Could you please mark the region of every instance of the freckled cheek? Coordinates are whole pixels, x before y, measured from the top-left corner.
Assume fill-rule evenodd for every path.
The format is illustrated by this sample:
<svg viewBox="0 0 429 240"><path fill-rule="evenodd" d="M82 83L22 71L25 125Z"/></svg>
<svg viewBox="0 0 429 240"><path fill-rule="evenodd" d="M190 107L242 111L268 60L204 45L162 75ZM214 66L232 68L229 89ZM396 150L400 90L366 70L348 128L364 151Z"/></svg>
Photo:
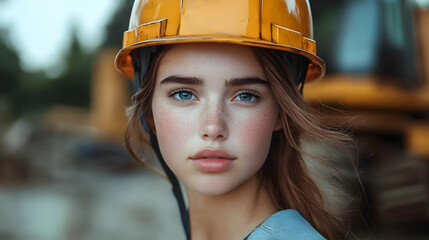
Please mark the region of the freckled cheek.
<svg viewBox="0 0 429 240"><path fill-rule="evenodd" d="M154 112L155 124L157 133L156 134L161 148L166 148L173 149L180 148L184 141L184 140L189 138L193 131L191 129L193 125L189 120L187 115L181 114L171 110L167 109L161 109L161 110Z"/></svg>
<svg viewBox="0 0 429 240"><path fill-rule="evenodd" d="M273 130L273 123L275 120L271 113L261 112L260 113L245 117L244 118L240 117L239 122L238 120L233 128L239 140L245 143L245 147L251 149L255 147L269 146L270 141Z"/></svg>

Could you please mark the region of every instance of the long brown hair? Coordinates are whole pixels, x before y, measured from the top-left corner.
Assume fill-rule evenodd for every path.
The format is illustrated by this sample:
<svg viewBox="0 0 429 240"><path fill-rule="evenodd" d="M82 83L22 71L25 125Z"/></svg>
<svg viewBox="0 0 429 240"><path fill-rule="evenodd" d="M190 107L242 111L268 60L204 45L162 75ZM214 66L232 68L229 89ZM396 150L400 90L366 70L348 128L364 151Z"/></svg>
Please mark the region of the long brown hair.
<svg viewBox="0 0 429 240"><path fill-rule="evenodd" d="M307 105L297 87L293 82L286 66L278 54L269 49L254 48L259 60L279 106L282 125L282 131L274 133L268 158L261 170L262 179L266 181L272 200L278 209L295 209L323 235L329 239L344 239L345 235L341 221L327 211L320 189L311 176L303 159L304 154L315 160L320 161L341 174L334 166L323 160L304 151L302 144L304 139L321 141L330 143L341 148L347 148L347 143L353 143L352 139L346 134L323 127L316 113Z"/></svg>
<svg viewBox="0 0 429 240"><path fill-rule="evenodd" d="M274 133L272 138L270 150L267 159L259 173L262 180L261 185L267 187L269 194L277 209L295 209L320 233L328 239L344 239L345 235L342 230L341 222L326 210L321 191L316 183L312 178L303 159L304 154L331 166L329 163L307 153L303 150L302 143L303 139L315 139L343 146L345 142L350 142L351 138L346 134L323 127L314 113L309 109L297 87L292 81L286 65L274 50L259 48L253 49L263 69L278 105L283 129ZM125 144L131 155L141 163L147 166L142 159L145 154L138 154L142 149L141 141L145 141L149 144L147 135L142 128L140 122L140 116L144 116L153 129L151 104L157 71L161 59L168 47L155 57L152 61L147 72L141 82L142 87L132 98L133 104L129 109L130 120L125 135Z"/></svg>

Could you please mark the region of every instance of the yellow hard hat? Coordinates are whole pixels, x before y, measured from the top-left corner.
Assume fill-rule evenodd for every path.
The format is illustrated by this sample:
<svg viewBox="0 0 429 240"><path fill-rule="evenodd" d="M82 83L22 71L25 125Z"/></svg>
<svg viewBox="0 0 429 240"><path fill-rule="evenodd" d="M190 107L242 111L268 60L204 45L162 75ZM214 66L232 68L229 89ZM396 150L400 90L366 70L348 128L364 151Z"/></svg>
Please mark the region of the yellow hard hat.
<svg viewBox="0 0 429 240"><path fill-rule="evenodd" d="M187 0L135 0L130 19L129 30L124 33L123 40L123 47L116 56L115 64L117 69L128 77L133 78L134 72L130 51L143 47L181 43L212 42L229 43L275 49L293 53L306 57L309 61L308 70L304 81L309 82L323 77L325 70L325 64L316 54L316 44L313 38L312 16L308 0Z"/></svg>

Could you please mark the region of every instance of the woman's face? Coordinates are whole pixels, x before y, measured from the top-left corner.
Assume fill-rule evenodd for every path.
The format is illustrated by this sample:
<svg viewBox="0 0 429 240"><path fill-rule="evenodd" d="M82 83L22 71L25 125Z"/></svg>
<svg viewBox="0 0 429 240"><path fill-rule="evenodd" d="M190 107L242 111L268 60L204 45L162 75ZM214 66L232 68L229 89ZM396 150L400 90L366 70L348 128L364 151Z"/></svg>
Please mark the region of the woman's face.
<svg viewBox="0 0 429 240"><path fill-rule="evenodd" d="M158 71L152 104L152 109L156 134L162 155L170 168L190 189L200 193L213 195L227 193L254 178L266 159L269 150L272 132L280 128L277 105L262 69L256 57L250 47L226 44L199 44L183 44L175 45L168 49L161 61Z"/></svg>

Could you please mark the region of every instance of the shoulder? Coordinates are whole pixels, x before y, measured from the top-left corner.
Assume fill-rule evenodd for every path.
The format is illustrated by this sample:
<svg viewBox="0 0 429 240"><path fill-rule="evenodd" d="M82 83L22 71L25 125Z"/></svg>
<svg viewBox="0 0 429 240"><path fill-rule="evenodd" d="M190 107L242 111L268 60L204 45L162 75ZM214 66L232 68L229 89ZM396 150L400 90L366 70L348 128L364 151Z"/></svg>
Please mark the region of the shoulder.
<svg viewBox="0 0 429 240"><path fill-rule="evenodd" d="M276 213L270 217L265 221L258 227L248 236L247 240L294 240L298 239L303 240L307 239L316 240L321 240L326 239L318 233L296 210L284 210Z"/></svg>

